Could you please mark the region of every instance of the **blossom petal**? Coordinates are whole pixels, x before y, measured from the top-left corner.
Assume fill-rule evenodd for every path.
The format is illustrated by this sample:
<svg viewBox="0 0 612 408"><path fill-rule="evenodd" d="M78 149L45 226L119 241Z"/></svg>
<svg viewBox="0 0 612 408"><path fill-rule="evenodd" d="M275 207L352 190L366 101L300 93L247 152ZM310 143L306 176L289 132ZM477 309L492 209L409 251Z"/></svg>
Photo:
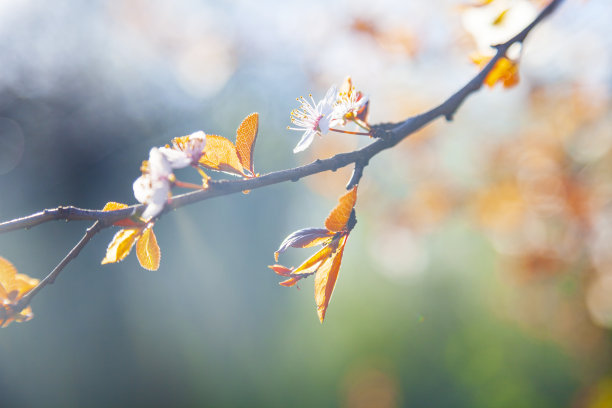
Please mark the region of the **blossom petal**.
<svg viewBox="0 0 612 408"><path fill-rule="evenodd" d="M172 172L172 168L165 154L159 148L155 148L155 147L150 150L149 155L149 172L151 176L152 180L156 180L168 177Z"/></svg>
<svg viewBox="0 0 612 408"><path fill-rule="evenodd" d="M203 153L206 146L206 134L202 131L198 131L189 135L189 139L188 148L186 152L191 158L192 163L197 163Z"/></svg>
<svg viewBox="0 0 612 408"><path fill-rule="evenodd" d="M187 153L180 150L164 147L159 148L159 150L166 158L171 168L176 169L187 167L191 164L191 157Z"/></svg>
<svg viewBox="0 0 612 408"><path fill-rule="evenodd" d="M177 152L181 152L188 158L189 163L185 164L186 160L178 154L173 153L169 153L172 157L176 157L175 163L170 157L171 164L175 164L172 168L178 168L185 167L188 165L197 165L197 164L204 152L206 145L206 134L202 131L198 131L186 136L175 137L172 141L172 148L166 145L165 149L171 150Z"/></svg>
<svg viewBox="0 0 612 408"><path fill-rule="evenodd" d="M144 211L141 216L146 220L149 220L153 218L162 212L165 203L149 203Z"/></svg>
<svg viewBox="0 0 612 408"><path fill-rule="evenodd" d="M332 114L326 114L328 115L322 117L319 121L319 126L320 134L322 135L326 135L329 131L331 124L333 120Z"/></svg>
<svg viewBox="0 0 612 408"><path fill-rule="evenodd" d="M161 180L153 184L152 188L151 193L147 202L147 207L143 213L142 218L149 220L158 215L162 211L164 206L168 199L170 189L170 185L169 181L165 180Z"/></svg>
<svg viewBox="0 0 612 408"><path fill-rule="evenodd" d="M313 142L316 131L309 129L304 134L301 139L293 150L294 153L297 153L303 151L309 147L312 143Z"/></svg>
<svg viewBox="0 0 612 408"><path fill-rule="evenodd" d="M141 203L146 203L149 199L151 195L151 182L149 174L145 174L136 179L133 184L133 189L135 198Z"/></svg>
<svg viewBox="0 0 612 408"><path fill-rule="evenodd" d="M333 106L333 105L336 101L338 96L338 92L337 87L334 83L328 90L322 102L326 105Z"/></svg>

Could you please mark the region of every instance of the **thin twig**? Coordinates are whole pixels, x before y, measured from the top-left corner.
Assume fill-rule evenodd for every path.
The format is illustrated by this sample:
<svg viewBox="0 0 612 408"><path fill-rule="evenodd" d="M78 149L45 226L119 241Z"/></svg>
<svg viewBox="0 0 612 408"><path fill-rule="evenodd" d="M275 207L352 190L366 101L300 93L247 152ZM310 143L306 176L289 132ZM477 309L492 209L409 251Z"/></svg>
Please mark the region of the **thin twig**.
<svg viewBox="0 0 612 408"><path fill-rule="evenodd" d="M106 227L101 221L96 221L92 226L87 229L85 234L81 239L52 271L31 290L27 294L22 297L14 308L18 312L28 306L34 296L47 285L52 284L69 262L76 258L80 252L97 233Z"/></svg>
<svg viewBox="0 0 612 408"><path fill-rule="evenodd" d="M358 185L362 177L364 168L368 165L368 162L356 162L355 165L354 169L348 183L347 182L346 189L348 190L352 189L354 186Z"/></svg>
<svg viewBox="0 0 612 408"><path fill-rule="evenodd" d="M361 132L349 131L340 129L330 128L329 130L334 132L347 134L365 136L370 136L370 133L368 132Z"/></svg>
<svg viewBox="0 0 612 408"><path fill-rule="evenodd" d="M112 211L108 211L85 209L78 208L71 206L65 207L61 206L54 209L46 209L40 212L24 217L0 223L0 233L8 232L21 229L27 229L49 221L58 220L74 221L78 220L101 221L109 220L113 222L121 219L130 217L139 207L138 205L123 209Z"/></svg>

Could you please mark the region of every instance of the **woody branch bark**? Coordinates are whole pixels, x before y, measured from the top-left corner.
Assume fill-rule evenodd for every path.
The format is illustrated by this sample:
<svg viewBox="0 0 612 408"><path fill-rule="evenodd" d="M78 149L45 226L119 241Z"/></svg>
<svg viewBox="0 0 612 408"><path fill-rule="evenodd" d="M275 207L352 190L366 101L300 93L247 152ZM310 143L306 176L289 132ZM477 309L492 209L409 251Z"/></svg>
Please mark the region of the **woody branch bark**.
<svg viewBox="0 0 612 408"><path fill-rule="evenodd" d="M62 260L44 279L39 282L39 284L22 297L15 307L16 311L20 311L27 307L34 296L42 289L49 284L53 284L55 280L68 263L78 256L80 252L99 231L104 228L103 224L99 221L96 221L92 226L87 229L85 234L81 239L68 253Z"/></svg>
<svg viewBox="0 0 612 408"><path fill-rule="evenodd" d="M210 181L208 189L174 196L160 215L177 208L216 197L259 188L288 181L297 181L302 178L326 171L333 171L355 163L355 169L347 186L347 190L359 183L365 168L373 157L382 151L391 148L424 126L440 117L445 117L447 121L451 121L455 113L468 96L481 88L484 80L501 58L505 56L508 49L515 43L522 43L534 28L557 8L563 0L552 0L529 25L507 42L494 46L496 53L484 68L464 86L439 105L428 111L407 119L403 122L373 125L371 135L377 140L360 150L338 154L328 159L318 160L303 166L269 173L255 178L234 180ZM0 233L29 228L53 220L85 220L96 221L81 240L46 278L24 298L18 307L25 308L41 288L54 281L61 271L99 231L110 226L115 222L133 215L143 210L145 205L139 204L121 210L109 211L82 209L71 206L45 210L28 216L0 223Z"/></svg>

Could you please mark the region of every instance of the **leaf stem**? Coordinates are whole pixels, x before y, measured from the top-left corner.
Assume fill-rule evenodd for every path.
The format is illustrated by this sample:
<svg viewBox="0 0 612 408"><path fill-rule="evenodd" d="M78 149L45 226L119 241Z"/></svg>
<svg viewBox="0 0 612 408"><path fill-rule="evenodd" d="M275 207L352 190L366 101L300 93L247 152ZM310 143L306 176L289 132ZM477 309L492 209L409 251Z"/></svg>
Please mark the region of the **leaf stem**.
<svg viewBox="0 0 612 408"><path fill-rule="evenodd" d="M360 132L356 132L343 130L334 128L331 128L328 130L340 133L350 134L355 135L359 135L370 136L370 133Z"/></svg>

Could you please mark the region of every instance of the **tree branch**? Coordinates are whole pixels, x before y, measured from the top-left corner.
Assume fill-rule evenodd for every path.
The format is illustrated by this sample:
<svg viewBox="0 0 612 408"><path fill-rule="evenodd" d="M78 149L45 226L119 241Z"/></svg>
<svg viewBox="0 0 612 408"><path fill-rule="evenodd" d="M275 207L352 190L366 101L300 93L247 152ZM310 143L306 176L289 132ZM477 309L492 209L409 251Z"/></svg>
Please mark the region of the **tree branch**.
<svg viewBox="0 0 612 408"><path fill-rule="evenodd" d="M124 209L113 211L108 211L84 209L71 206L61 206L54 209L46 209L40 212L24 217L0 223L0 233L8 232L21 229L28 229L48 221L57 220L73 221L78 220L103 221L107 220L116 220L126 218L132 216L139 205Z"/></svg>
<svg viewBox="0 0 612 408"><path fill-rule="evenodd" d="M42 289L49 284L53 284L55 280L70 261L77 257L80 252L96 234L106 227L101 221L96 221L91 227L87 229L85 234L81 239L52 271L31 290L20 299L14 309L18 312L28 306L34 296Z"/></svg>
<svg viewBox="0 0 612 408"><path fill-rule="evenodd" d="M209 181L209 188L174 196L160 215L177 208L216 197L264 187L270 185L288 181L295 181L308 176L326 171L333 171L354 163L355 168L347 186L347 190L359 183L364 169L372 158L382 151L391 148L424 126L443 115L450 122L460 106L470 94L479 90L485 79L500 58L504 57L508 49L515 43L522 43L529 34L543 19L554 11L563 0L552 0L527 27L507 42L494 46L496 53L484 68L463 87L438 106L424 113L414 116L396 124L390 123L373 125L371 134L376 140L367 146L355 151L339 154L327 159L315 161L309 164L289 169L273 172L257 177L248 179ZM45 210L28 216L0 223L0 233L29 228L51 220L87 220L96 221L77 244L55 268L33 289L22 298L17 306L21 310L27 306L35 295L43 288L54 281L64 268L99 231L110 226L115 222L129 217L144 210L144 205L138 204L121 210L107 211L82 209L71 206Z"/></svg>

